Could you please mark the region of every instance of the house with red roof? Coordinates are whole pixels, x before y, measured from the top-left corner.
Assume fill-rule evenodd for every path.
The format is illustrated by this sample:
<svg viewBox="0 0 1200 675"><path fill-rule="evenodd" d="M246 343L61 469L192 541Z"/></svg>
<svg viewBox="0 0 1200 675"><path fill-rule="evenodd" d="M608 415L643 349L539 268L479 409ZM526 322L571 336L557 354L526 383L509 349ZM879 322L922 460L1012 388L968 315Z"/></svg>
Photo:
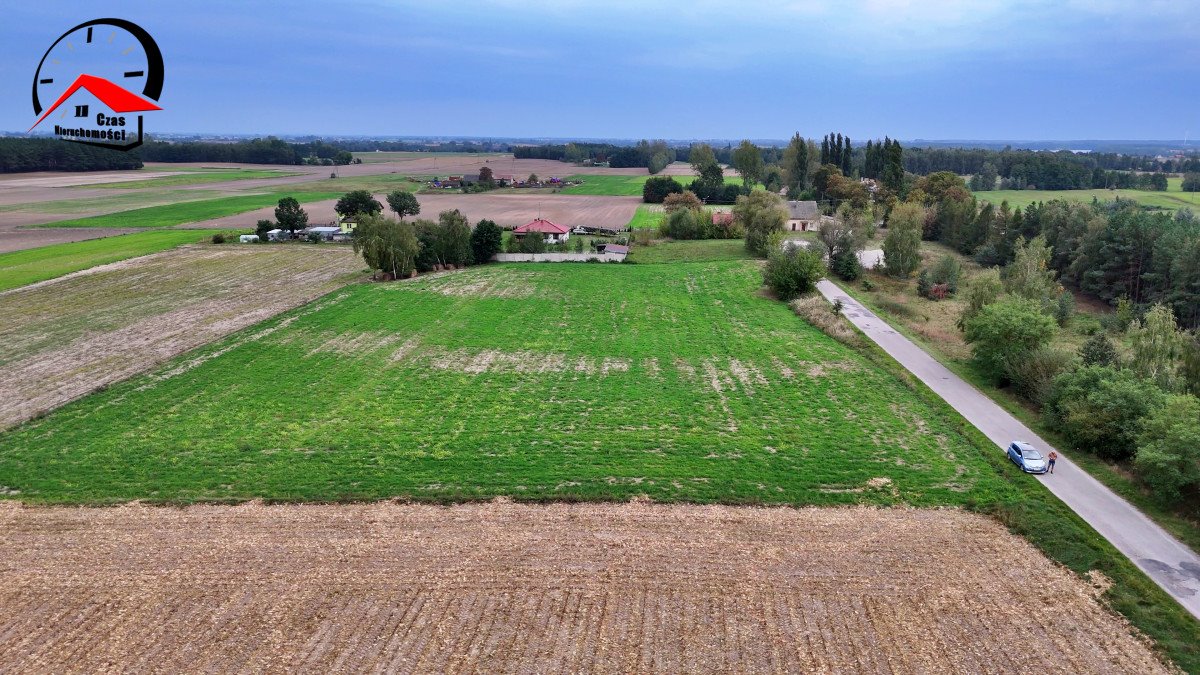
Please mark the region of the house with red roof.
<svg viewBox="0 0 1200 675"><path fill-rule="evenodd" d="M541 234L544 238L546 244L555 244L564 242L568 240L570 235L570 229L566 227L541 218L538 218L525 225L517 227L513 231L514 236L521 238L529 234Z"/></svg>

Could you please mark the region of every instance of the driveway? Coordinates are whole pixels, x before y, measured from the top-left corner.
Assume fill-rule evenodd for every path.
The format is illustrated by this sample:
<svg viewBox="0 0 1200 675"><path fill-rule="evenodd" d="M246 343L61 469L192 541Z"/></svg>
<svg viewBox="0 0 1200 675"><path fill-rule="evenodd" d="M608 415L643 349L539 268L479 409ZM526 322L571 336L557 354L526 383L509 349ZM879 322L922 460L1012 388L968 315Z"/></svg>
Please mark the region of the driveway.
<svg viewBox="0 0 1200 675"><path fill-rule="evenodd" d="M1029 477L1042 483L1196 617L1200 619L1200 557L1124 500L1074 464L1060 449L1055 474ZM989 398L964 381L828 280L821 280L817 288L830 302L841 299L845 316L883 349L960 413L1003 451L1012 440L1028 441L1046 453L1055 449Z"/></svg>

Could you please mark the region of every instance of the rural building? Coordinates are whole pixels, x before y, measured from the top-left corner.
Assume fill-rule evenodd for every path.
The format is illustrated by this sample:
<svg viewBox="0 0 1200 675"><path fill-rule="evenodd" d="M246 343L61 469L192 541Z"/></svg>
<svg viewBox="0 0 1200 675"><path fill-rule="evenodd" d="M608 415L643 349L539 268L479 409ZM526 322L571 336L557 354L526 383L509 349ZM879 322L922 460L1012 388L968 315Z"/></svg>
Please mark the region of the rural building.
<svg viewBox="0 0 1200 675"><path fill-rule="evenodd" d="M553 244L565 242L569 239L570 233L570 229L566 227L541 218L538 218L525 225L517 227L513 231L514 236L520 238L532 233L542 234L547 244Z"/></svg>
<svg viewBox="0 0 1200 675"><path fill-rule="evenodd" d="M352 234L357 224L355 216L347 216L337 215L337 226L341 234Z"/></svg>
<svg viewBox="0 0 1200 675"><path fill-rule="evenodd" d="M343 234L341 227L331 226L319 226L317 227L310 227L303 231L305 235L317 235L326 241L333 241L335 236Z"/></svg>
<svg viewBox="0 0 1200 675"><path fill-rule="evenodd" d="M275 228L267 232L268 241L282 241L288 239L289 235L286 231L279 228Z"/></svg>
<svg viewBox="0 0 1200 675"><path fill-rule="evenodd" d="M256 243L260 240L258 235L254 234L244 234L239 236L239 243Z"/></svg>
<svg viewBox="0 0 1200 675"><path fill-rule="evenodd" d="M787 231L809 231L817 228L820 214L816 201L802 201L788 200L786 204L788 215L786 227Z"/></svg>

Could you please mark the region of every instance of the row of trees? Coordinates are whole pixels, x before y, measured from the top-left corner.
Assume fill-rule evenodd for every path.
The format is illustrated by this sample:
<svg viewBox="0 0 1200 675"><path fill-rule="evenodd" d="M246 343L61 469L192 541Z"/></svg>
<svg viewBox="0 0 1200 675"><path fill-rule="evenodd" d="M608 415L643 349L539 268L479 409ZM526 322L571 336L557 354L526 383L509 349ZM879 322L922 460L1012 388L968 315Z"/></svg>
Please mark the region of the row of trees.
<svg viewBox="0 0 1200 675"><path fill-rule="evenodd" d="M549 159L573 163L607 163L611 166L620 168L637 167L647 168L651 174L656 174L677 159L676 149L661 140L650 141L642 140L631 146L623 146L606 143L577 143L517 146L513 148L514 157L520 159Z"/></svg>
<svg viewBox="0 0 1200 675"><path fill-rule="evenodd" d="M43 171L92 171L137 169L143 166L141 159L136 154L55 139L39 138L14 138L0 137L0 173Z"/></svg>

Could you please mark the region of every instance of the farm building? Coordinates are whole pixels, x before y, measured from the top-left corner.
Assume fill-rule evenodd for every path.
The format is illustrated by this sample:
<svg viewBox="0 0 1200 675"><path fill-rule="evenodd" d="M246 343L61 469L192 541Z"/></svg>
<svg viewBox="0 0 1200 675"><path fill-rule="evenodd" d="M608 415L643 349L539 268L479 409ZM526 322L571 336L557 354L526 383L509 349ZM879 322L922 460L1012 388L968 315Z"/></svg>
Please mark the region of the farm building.
<svg viewBox="0 0 1200 675"><path fill-rule="evenodd" d="M820 213L816 201L797 201L791 200L786 202L788 217L786 227L787 231L807 231L815 229L819 222Z"/></svg>
<svg viewBox="0 0 1200 675"><path fill-rule="evenodd" d="M306 228L304 231L305 236L318 235L322 240L331 241L338 235L343 234L342 228L334 226L318 226Z"/></svg>
<svg viewBox="0 0 1200 675"><path fill-rule="evenodd" d="M351 234L354 230L357 224L356 215L344 216L339 214L337 217L337 226L341 234Z"/></svg>
<svg viewBox="0 0 1200 675"><path fill-rule="evenodd" d="M564 242L568 240L570 235L570 229L566 227L541 218L538 218L525 225L517 227L513 231L514 236L519 238L531 233L538 233L543 235L547 244L554 244Z"/></svg>

